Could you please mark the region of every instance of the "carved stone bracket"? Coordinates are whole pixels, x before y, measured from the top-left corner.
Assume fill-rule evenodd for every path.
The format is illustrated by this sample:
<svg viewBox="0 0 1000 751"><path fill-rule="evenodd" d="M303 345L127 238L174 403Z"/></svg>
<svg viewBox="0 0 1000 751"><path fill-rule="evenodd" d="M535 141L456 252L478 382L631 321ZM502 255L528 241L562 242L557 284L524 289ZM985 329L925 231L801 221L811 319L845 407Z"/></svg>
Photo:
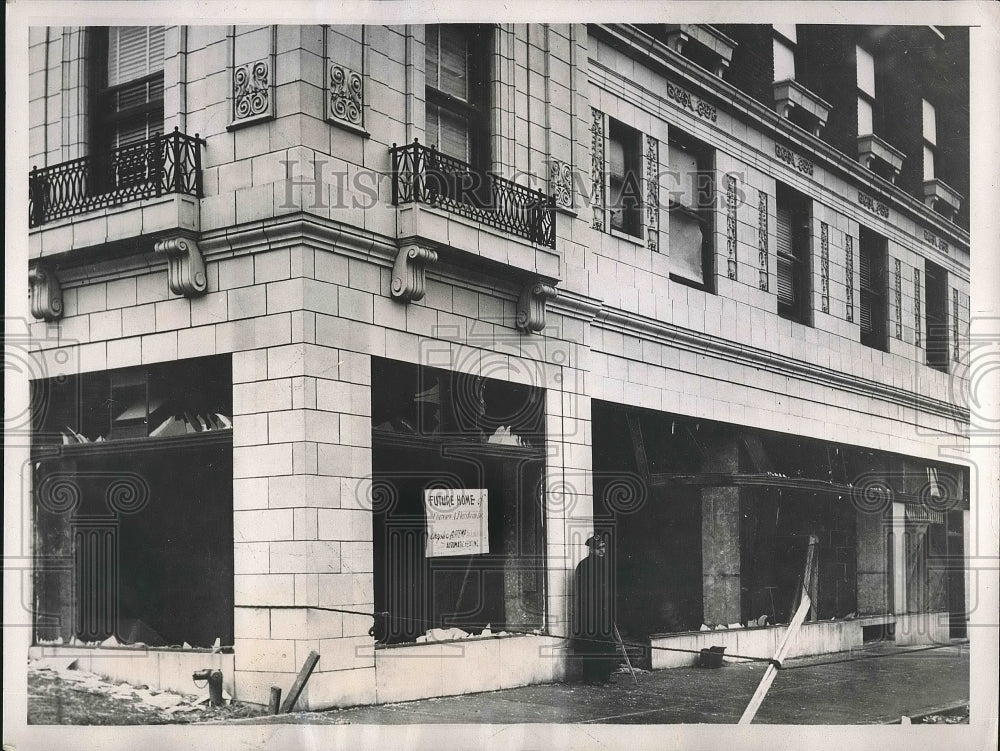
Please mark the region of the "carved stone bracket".
<svg viewBox="0 0 1000 751"><path fill-rule="evenodd" d="M437 253L432 249L417 245L408 245L400 248L393 267L391 289L392 297L405 303L423 298L425 293L425 265L435 263L438 259Z"/></svg>
<svg viewBox="0 0 1000 751"><path fill-rule="evenodd" d="M28 277L31 300L30 301L30 311L35 318L50 321L56 320L62 317L64 310L61 289L58 279L52 271L39 266L29 268Z"/></svg>
<svg viewBox="0 0 1000 751"><path fill-rule="evenodd" d="M546 303L557 296L557 290L553 287L542 282L535 281L524 285L521 292L517 303L516 320L516 328L525 333L540 332L545 328Z"/></svg>
<svg viewBox="0 0 1000 751"><path fill-rule="evenodd" d="M184 237L177 237L156 241L154 248L154 252L166 254L168 265L168 287L173 293L191 297L203 294L207 291L207 278L205 266L200 250L194 240Z"/></svg>

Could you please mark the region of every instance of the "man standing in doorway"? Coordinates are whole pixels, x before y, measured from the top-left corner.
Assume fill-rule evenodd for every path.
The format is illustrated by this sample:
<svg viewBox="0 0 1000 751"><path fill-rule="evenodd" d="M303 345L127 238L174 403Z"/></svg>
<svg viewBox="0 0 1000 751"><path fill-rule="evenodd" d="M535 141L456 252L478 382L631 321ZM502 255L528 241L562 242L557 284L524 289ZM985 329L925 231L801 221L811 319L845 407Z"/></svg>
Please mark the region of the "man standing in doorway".
<svg viewBox="0 0 1000 751"><path fill-rule="evenodd" d="M614 635L613 610L614 606L612 570L607 554L606 542L602 534L596 533L586 541L590 555L579 563L575 572L574 587L573 652L581 658L584 681L589 684L603 685L607 683L611 673L618 665L617 648Z"/></svg>

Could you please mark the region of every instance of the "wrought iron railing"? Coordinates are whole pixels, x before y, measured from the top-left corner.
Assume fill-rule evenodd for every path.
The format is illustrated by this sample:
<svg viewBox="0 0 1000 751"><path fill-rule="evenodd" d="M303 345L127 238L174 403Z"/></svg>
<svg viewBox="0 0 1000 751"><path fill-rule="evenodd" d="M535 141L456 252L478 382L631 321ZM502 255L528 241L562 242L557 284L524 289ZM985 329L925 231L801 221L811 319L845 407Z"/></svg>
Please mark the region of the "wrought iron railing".
<svg viewBox="0 0 1000 751"><path fill-rule="evenodd" d="M401 146L393 145L391 150L393 171L392 198L394 206L413 202L429 204L511 233L537 244L555 248L554 198L491 173L478 172L469 164L441 153L414 140L412 144Z"/></svg>
<svg viewBox="0 0 1000 751"><path fill-rule="evenodd" d="M110 151L72 160L41 169L33 168L29 175L29 227L35 227L54 220L132 201L179 193L203 197L200 147L206 142L197 135L189 136L175 128L173 132L160 135Z"/></svg>

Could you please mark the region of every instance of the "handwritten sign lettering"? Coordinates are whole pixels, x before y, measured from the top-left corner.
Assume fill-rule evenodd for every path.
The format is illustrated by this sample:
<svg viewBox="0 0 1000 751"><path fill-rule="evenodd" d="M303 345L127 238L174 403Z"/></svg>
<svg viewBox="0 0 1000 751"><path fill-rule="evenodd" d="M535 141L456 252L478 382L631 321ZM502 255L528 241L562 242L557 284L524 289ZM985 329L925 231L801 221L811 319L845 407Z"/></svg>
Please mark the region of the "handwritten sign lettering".
<svg viewBox="0 0 1000 751"><path fill-rule="evenodd" d="M460 555L476 555L489 553L488 528L488 489L425 489L424 496L428 535L425 554L427 558Z"/></svg>

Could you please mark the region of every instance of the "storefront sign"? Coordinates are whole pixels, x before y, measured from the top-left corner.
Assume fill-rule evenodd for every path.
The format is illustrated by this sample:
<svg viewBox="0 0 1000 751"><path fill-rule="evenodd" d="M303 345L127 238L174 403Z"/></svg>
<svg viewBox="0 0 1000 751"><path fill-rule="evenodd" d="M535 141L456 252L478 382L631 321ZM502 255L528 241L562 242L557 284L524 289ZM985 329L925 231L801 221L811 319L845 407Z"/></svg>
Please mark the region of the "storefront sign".
<svg viewBox="0 0 1000 751"><path fill-rule="evenodd" d="M428 536L425 554L427 558L460 555L476 555L489 553L488 534L488 489L425 489L424 496Z"/></svg>

